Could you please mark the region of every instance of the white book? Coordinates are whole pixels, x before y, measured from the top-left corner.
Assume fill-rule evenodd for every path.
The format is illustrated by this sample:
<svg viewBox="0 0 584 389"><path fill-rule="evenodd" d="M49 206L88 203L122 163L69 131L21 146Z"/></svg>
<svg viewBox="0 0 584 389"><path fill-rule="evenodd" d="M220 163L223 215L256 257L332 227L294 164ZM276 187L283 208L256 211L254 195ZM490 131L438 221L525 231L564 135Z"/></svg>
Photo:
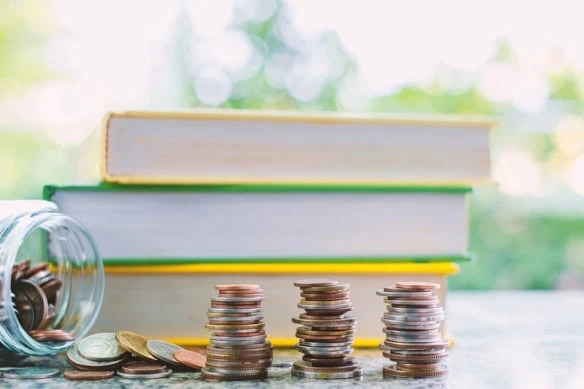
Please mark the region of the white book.
<svg viewBox="0 0 584 389"><path fill-rule="evenodd" d="M460 257L466 255L468 234L467 195L469 188L384 187L373 188L279 187L143 187L102 185L94 187L47 187L46 198L56 203L61 211L82 223L91 233L107 263L186 263L210 261L266 261L377 260L384 261L395 259L405 260Z"/></svg>
<svg viewBox="0 0 584 389"><path fill-rule="evenodd" d="M109 114L104 121L103 176L105 181L129 184L175 183L206 184L274 183L423 183L430 184L459 183L467 184L490 180L489 130L495 123L487 120L443 116L433 117L416 116L410 117L383 115L314 114L261 111L207 110L195 110L181 113L157 112L126 112Z"/></svg>
<svg viewBox="0 0 584 389"><path fill-rule="evenodd" d="M311 266L304 272L283 267L285 272L265 273L265 265L250 266L250 272L242 273L236 272L237 268L226 268L223 272L177 271L163 272L144 268L120 269L106 268L106 292L100 314L92 331L96 332L129 329L150 338L162 338L186 345L201 345L207 342L209 333L204 326L207 321L207 312L212 297L218 295L214 285L237 283L259 284L264 291L265 298L263 305L267 335L276 346L289 346L295 344L295 330L297 326L291 319L304 311L297 307L300 297L300 289L293 286L294 280L312 278L327 278L350 284L351 300L354 307L353 313L358 319L356 330L356 345L374 347L380 344L383 338L381 318L387 307L382 297L375 295L376 290L400 281L422 281L439 283L442 287L435 292L439 297L442 305L446 310L447 275L457 271L457 265L452 263L416 264L401 264L388 265L369 264L349 272L345 267L353 264L321 265L316 273Z"/></svg>

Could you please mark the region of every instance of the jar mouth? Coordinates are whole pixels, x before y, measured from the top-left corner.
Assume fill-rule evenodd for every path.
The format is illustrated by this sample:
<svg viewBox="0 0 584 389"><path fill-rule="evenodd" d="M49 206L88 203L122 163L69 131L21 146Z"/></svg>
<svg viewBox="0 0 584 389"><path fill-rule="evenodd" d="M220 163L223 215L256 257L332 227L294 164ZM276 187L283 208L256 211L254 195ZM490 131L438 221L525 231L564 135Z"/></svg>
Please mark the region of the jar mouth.
<svg viewBox="0 0 584 389"><path fill-rule="evenodd" d="M2 296L3 309L1 313L0 338L6 347L14 351L31 355L43 355L54 354L65 350L77 339L86 335L96 320L104 295L104 271L95 242L89 234L79 223L67 216L54 212L42 212L21 215L8 232L3 234L2 244L0 252L0 265L4 265ZM31 262L27 267L25 259Z"/></svg>

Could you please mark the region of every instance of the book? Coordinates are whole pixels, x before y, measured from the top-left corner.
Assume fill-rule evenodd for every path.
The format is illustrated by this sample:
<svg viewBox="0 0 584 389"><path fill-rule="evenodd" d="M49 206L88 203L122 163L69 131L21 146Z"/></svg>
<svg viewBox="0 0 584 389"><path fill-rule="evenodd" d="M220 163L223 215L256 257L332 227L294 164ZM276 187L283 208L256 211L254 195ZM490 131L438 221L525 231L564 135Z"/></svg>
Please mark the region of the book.
<svg viewBox="0 0 584 389"><path fill-rule="evenodd" d="M440 261L447 257L449 261L467 260L468 219L466 197L471 189L462 187L406 187L384 186L373 187L283 186L124 186L103 184L96 186L45 187L45 198L55 202L62 212L74 218L87 228L97 243L106 264L153 264L233 262L259 263L264 262L335 262Z"/></svg>
<svg viewBox="0 0 584 389"><path fill-rule="evenodd" d="M375 291L399 281L422 281L439 283L442 287L436 291L442 305L446 310L447 276L458 272L458 265L449 262L419 264L411 263L380 263L286 264L212 264L157 266L106 266L106 290L101 312L91 332L109 331L116 329L129 328L149 338L160 338L183 345L207 345L209 334L204 325L207 321L207 311L210 306L211 297L216 295L215 284L242 283L258 284L264 289L265 299L263 303L267 335L275 346L292 346L298 342L295 336L296 325L290 319L303 311L296 306L300 299L300 290L293 286L293 280L311 278L331 278L350 285L351 299L354 306L354 313L358 320L355 343L356 347L378 347L384 337L380 320L386 308L382 297L376 295Z"/></svg>
<svg viewBox="0 0 584 389"><path fill-rule="evenodd" d="M102 173L104 181L128 184L222 184L267 183L392 184L463 185L490 180L489 129L495 124L491 120L443 116L429 117L419 116L413 117L369 114L361 115L334 113L299 113L234 110L194 110L189 112L131 112L109 113L104 120Z"/></svg>

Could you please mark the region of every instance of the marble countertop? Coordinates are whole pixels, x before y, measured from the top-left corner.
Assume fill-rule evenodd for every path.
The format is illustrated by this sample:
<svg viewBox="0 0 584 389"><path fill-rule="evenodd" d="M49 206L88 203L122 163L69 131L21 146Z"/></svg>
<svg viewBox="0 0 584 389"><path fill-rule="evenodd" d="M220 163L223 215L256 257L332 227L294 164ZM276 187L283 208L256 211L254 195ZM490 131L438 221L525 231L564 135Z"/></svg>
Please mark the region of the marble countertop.
<svg viewBox="0 0 584 389"><path fill-rule="evenodd" d="M582 388L584 384L584 292L486 292L480 293L450 292L447 310L447 327L456 342L446 362L450 370L448 377L433 379L382 379L381 366L390 362L381 357L381 350L356 350L355 355L363 366L364 376L360 381L356 379L328 381L299 379L290 376L290 366L293 361L299 359L300 354L293 350L276 350L275 362L283 367L270 367L268 379L262 381L223 383L212 383L201 380L199 373L175 373L167 379L143 381L115 378L105 381L67 381L61 377L45 380L25 381L0 379L0 387L8 386L16 388L90 388L105 387L109 388L232 387L252 388L319 387L327 386L338 388L356 386L394 388L557 388ZM34 365L68 368L63 358L30 358L21 364L28 366Z"/></svg>

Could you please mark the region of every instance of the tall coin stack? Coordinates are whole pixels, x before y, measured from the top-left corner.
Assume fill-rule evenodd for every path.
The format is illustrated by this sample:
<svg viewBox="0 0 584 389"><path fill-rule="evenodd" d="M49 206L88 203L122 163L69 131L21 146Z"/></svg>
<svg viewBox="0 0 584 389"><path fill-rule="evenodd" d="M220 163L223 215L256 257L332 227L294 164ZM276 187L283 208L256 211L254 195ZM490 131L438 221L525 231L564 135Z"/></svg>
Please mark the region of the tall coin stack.
<svg viewBox="0 0 584 389"><path fill-rule="evenodd" d="M298 307L307 311L292 319L294 323L302 325L297 328L296 336L300 340L296 348L304 354L302 361L296 361L293 365L291 373L295 376L303 378L332 379L362 377L362 369L351 356L356 322L356 318L350 314L353 307L350 298L349 285L330 280L300 280L293 283L301 289L301 299Z"/></svg>
<svg viewBox="0 0 584 389"><path fill-rule="evenodd" d="M236 285L217 285L216 288L219 292L219 296L211 298L211 307L208 311L208 322L206 326L211 332L210 343L207 349L207 357L205 366L201 371L204 379L224 381L262 379L267 377L267 368L271 365L273 353L271 343L266 338L263 310L261 305L264 298L263 290L257 285L234 284Z"/></svg>
<svg viewBox="0 0 584 389"><path fill-rule="evenodd" d="M433 290L439 288L438 284L419 282L399 282L395 285L376 291L376 295L385 296L384 301L387 305L387 309L381 321L385 324L384 332L386 336L383 346L383 356L397 363L383 367L383 377L410 377L415 378L438 377L446 375L448 371L447 367L441 363L447 356L448 341L442 339L440 331L440 324L444 319L444 312L440 305L438 297L433 294Z"/></svg>

